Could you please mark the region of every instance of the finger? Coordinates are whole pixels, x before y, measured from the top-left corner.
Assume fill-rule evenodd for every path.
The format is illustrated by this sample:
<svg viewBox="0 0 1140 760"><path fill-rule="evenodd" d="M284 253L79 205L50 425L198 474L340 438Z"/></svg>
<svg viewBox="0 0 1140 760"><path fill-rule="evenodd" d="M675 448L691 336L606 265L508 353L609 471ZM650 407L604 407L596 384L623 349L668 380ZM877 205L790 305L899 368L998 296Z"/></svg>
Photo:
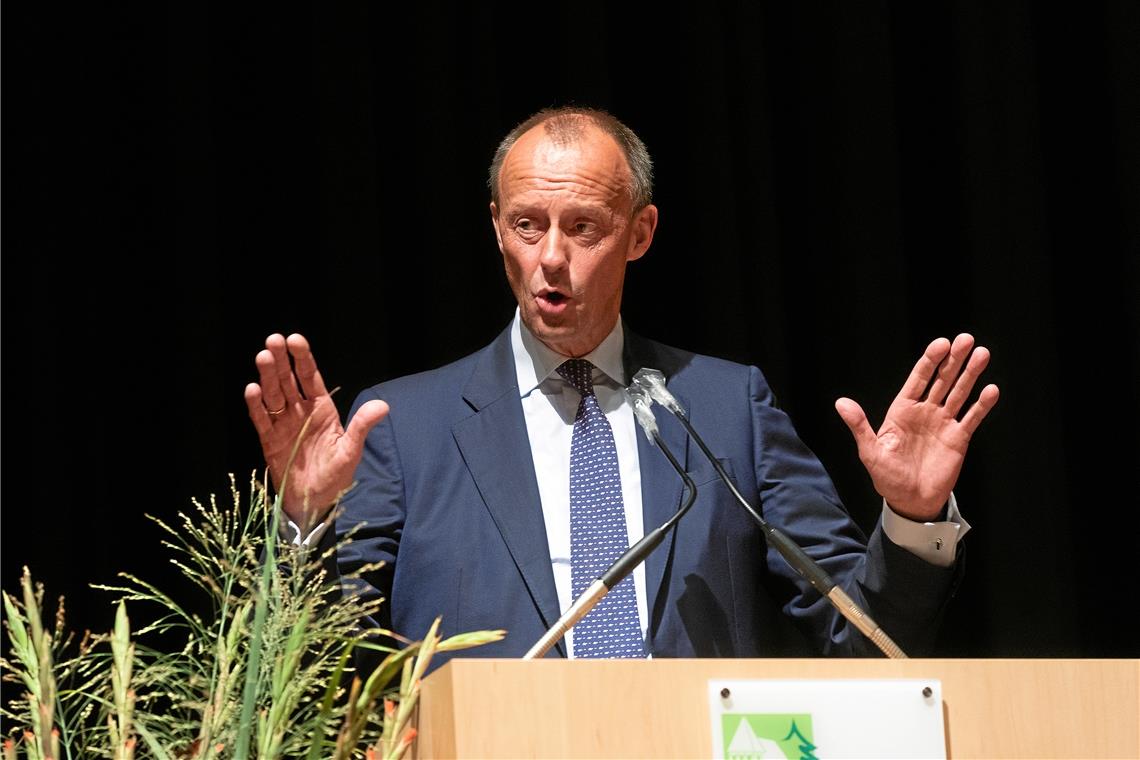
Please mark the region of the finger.
<svg viewBox="0 0 1140 760"><path fill-rule="evenodd" d="M261 387L256 383L251 383L246 386L244 396L250 417L263 445L267 442L272 430L272 420L266 410Z"/></svg>
<svg viewBox="0 0 1140 760"><path fill-rule="evenodd" d="M968 410L961 423L968 435L972 436L989 412L994 408L1000 396L998 386L991 384L983 388L978 399Z"/></svg>
<svg viewBox="0 0 1140 760"><path fill-rule="evenodd" d="M927 400L940 404L954 385L961 367L966 364L974 343L973 337L965 332L955 337L948 356L943 360L938 369L937 374L926 396Z"/></svg>
<svg viewBox="0 0 1140 760"><path fill-rule="evenodd" d="M990 352L984 347L978 347L970 357L966 367L958 378L946 399L945 409L948 414L955 417L963 406L981 374L988 365L990 358Z"/></svg>
<svg viewBox="0 0 1140 760"><path fill-rule="evenodd" d="M285 338L279 334L275 334L266 339L266 347L273 355L280 390L286 402L290 406L302 399L300 394L289 357Z"/></svg>
<svg viewBox="0 0 1140 760"><path fill-rule="evenodd" d="M293 358L295 375L300 384L301 391L307 399L311 399L328 394L307 340L301 334L292 334L286 339L288 350Z"/></svg>
<svg viewBox="0 0 1140 760"><path fill-rule="evenodd" d="M915 365L899 393L898 398L914 401L921 400L936 370L950 349L950 342L944 338L937 338L929 344L924 353Z"/></svg>
<svg viewBox="0 0 1140 760"><path fill-rule="evenodd" d="M852 399L846 398L840 398L835 403L836 410L853 435L860 453L875 442L876 436L868 421L867 417L860 405Z"/></svg>
<svg viewBox="0 0 1140 760"><path fill-rule="evenodd" d="M260 398L264 409L278 413L288 406L280 387L279 373L276 366L277 361L273 353L269 349L264 349L256 355L255 360L259 375Z"/></svg>
<svg viewBox="0 0 1140 760"><path fill-rule="evenodd" d="M381 400L371 400L360 406L350 420L344 435L348 442L355 457L362 450L366 437L373 427L387 416L389 412L389 407L387 403Z"/></svg>

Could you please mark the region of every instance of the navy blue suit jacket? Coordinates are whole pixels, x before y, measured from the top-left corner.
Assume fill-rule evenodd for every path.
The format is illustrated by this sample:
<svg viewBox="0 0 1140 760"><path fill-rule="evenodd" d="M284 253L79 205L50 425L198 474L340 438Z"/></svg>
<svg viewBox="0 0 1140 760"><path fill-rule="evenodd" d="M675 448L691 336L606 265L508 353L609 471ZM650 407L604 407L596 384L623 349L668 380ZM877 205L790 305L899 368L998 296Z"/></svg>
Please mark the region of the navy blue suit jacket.
<svg viewBox="0 0 1140 760"><path fill-rule="evenodd" d="M344 499L335 532L338 538L359 525L353 541L337 553L340 572L354 571L367 563L386 560L385 568L367 574L364 591L387 598L378 624L411 638L422 637L435 617L442 616L443 635L479 629L507 629L505 641L469 651L466 656L520 657L560 615L537 483L518 389L508 327L490 346L446 367L384 383L361 393L352 411L369 399L382 398L392 407L389 416L370 433L354 487ZM696 429L729 471L744 496L821 564L905 650L925 652L955 581L956 570L934 567L891 543L878 526L868 540L844 509L822 465L797 436L758 369L667 347L626 332L624 362L629 377L642 366L661 369ZM656 657L747 657L810 654L870 654L878 651L785 563L716 477L714 470L674 418L660 410L657 415L665 441L698 485L698 499L670 537L647 559L648 649ZM645 529L663 523L681 504L682 482L660 451L638 434ZM547 656L566 656L562 644Z"/></svg>

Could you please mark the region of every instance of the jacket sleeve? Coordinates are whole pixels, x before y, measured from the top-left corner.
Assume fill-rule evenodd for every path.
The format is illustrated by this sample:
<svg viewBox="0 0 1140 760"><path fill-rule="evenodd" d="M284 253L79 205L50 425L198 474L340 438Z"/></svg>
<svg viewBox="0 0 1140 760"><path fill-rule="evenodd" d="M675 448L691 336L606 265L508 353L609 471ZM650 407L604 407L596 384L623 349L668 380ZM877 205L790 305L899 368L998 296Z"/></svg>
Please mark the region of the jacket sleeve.
<svg viewBox="0 0 1140 760"><path fill-rule="evenodd" d="M787 415L779 409L760 370L752 366L749 379L749 398L752 417L754 464L761 511L765 519L805 550L879 625L909 655L923 655L931 649L946 603L956 586L962 567L962 558L949 568L935 567L892 543L877 522L869 541L845 509L821 463L797 435ZM790 591L781 608L825 655L879 655L878 649L769 546L766 552L767 569Z"/></svg>
<svg viewBox="0 0 1140 760"><path fill-rule="evenodd" d="M365 600L384 599L376 616L362 620L362 626L391 630L390 599L396 560L405 518L404 479L390 419L384 419L374 427L366 439L362 459L356 470L356 480L338 505L334 530L326 531L319 546L331 558L326 563L326 571L341 579L343 592L358 594ZM359 394L351 409L350 418L364 402L380 397L374 388ZM358 666L366 673L376 664L369 655L358 648ZM334 545L339 547L335 553L330 551Z"/></svg>

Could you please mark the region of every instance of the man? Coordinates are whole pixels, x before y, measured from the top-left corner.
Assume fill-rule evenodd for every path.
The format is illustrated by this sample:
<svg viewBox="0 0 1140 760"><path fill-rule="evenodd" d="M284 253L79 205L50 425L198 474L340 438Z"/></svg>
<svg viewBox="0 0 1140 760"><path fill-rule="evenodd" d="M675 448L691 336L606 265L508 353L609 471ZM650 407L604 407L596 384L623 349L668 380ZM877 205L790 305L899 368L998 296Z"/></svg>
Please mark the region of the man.
<svg viewBox="0 0 1140 760"><path fill-rule="evenodd" d="M360 394L343 429L304 337L271 335L256 359L260 380L244 394L275 485L282 485L286 460L306 417L313 417L284 487L284 509L304 540L330 545L334 537L322 525L336 498L355 480L336 519L336 534L361 526L338 560L342 572L384 559L384 568L367 573L364 592L387 598L379 625L416 637L440 614L445 632L506 627L505 641L475 651L482 656L521 656L623 547L666 520L682 501L682 484L662 454L637 434L625 386L641 366L659 369L745 497L817 560L904 649L920 652L927 647L960 569L955 547L965 529L951 495L970 437L999 397L996 386L987 386L964 415L960 413L990 355L967 335L931 342L876 432L854 400L835 403L884 502L883 517L868 541L844 510L825 472L776 407L760 371L651 342L623 329L620 308L626 264L647 253L659 216L651 201L651 164L641 140L611 115L583 108L540 111L504 139L491 166L491 218L518 310L512 324L487 348L446 367L377 386ZM771 550L676 421L660 414L661 434L697 484L698 499L670 538L547 656L763 656L785 653L777 620L783 612L822 654L866 654L877 650Z"/></svg>

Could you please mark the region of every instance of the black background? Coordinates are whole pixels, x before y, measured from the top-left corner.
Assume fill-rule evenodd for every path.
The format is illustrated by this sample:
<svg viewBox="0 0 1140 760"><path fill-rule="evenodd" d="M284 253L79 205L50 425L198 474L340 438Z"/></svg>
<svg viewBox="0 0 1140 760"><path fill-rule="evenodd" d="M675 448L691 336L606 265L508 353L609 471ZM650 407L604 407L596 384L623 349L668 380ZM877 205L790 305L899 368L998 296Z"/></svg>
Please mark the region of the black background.
<svg viewBox="0 0 1140 760"><path fill-rule="evenodd" d="M656 161L660 227L650 255L632 266L623 313L631 327L670 344L760 365L804 438L821 457L857 520L870 529L879 504L832 402L843 394L861 401L876 424L925 344L935 336L972 331L995 355L988 375L1003 397L972 445L956 494L970 522L967 577L949 612L938 653L949 656L1139 656L1140 645L1119 617L1134 598L1140 370L1140 117L1140 6L1130 2L1063 5L1014 1L998 3L701 3L673 13L658 5L579 2L548 7L340 5L241 7L228 3L105 5L6 4L3 23L3 350L2 585L12 592L23 564L67 601L74 626L106 628L112 619L108 596L85 588L124 570L179 588L147 513L169 519L196 497L227 493L227 472L244 484L261 459L241 396L265 334L305 332L342 407L373 382L448 362L490 341L514 311L488 218L485 168L502 133L539 107L572 102L609 108L642 135Z"/></svg>

